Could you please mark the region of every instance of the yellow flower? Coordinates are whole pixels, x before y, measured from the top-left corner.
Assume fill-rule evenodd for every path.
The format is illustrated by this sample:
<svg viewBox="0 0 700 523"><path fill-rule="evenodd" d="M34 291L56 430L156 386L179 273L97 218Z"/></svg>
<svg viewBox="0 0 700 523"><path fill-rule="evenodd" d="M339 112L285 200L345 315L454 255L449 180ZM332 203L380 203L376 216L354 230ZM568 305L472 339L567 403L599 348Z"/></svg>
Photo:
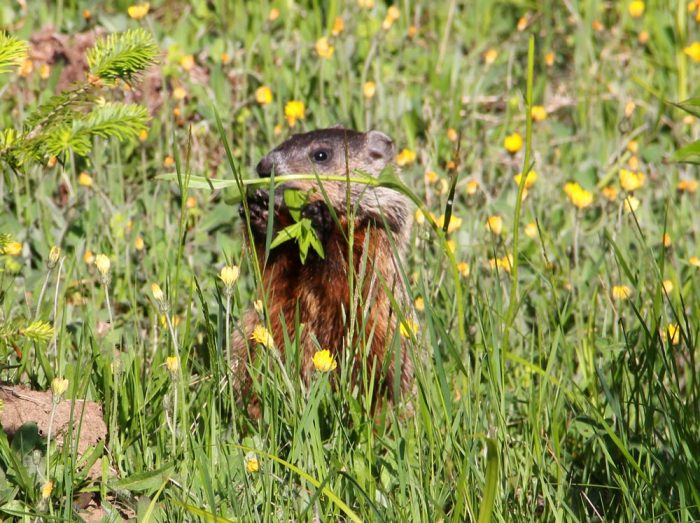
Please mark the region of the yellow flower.
<svg viewBox="0 0 700 523"><path fill-rule="evenodd" d="M505 137L503 145L506 150L512 155L517 153L521 149L523 145L523 137L517 132L515 132Z"/></svg>
<svg viewBox="0 0 700 523"><path fill-rule="evenodd" d="M395 5L391 5L388 10L385 18L382 24L382 28L387 31L391 28L394 23L400 16L400 11Z"/></svg>
<svg viewBox="0 0 700 523"><path fill-rule="evenodd" d="M312 358L313 365L317 371L322 372L329 372L335 370L337 367L337 363L335 359L328 349L324 349L316 352Z"/></svg>
<svg viewBox="0 0 700 523"><path fill-rule="evenodd" d="M255 98L257 103L261 105L267 105L271 103L273 99L272 93L271 89L267 86L262 86L257 88L255 92Z"/></svg>
<svg viewBox="0 0 700 523"><path fill-rule="evenodd" d="M459 262L457 266L459 272L462 277L468 277L470 273L470 267L468 263L466 262Z"/></svg>
<svg viewBox="0 0 700 523"><path fill-rule="evenodd" d="M88 9L84 9L82 13L83 18L87 21L91 19L92 15L91 11Z"/></svg>
<svg viewBox="0 0 700 523"><path fill-rule="evenodd" d="M411 39L415 38L416 35L418 31L418 29L414 24L410 25L407 31L407 36Z"/></svg>
<svg viewBox="0 0 700 523"><path fill-rule="evenodd" d="M664 233L662 237L662 242L663 246L667 248L671 246L672 245L672 241L670 236L668 233Z"/></svg>
<svg viewBox="0 0 700 523"><path fill-rule="evenodd" d="M458 217L459 216L452 215L448 227L447 232L448 234L453 232L459 228L463 222L462 218ZM444 225L445 218L444 214L436 220L438 227L442 229Z"/></svg>
<svg viewBox="0 0 700 523"><path fill-rule="evenodd" d="M689 258L689 264L693 266L698 267L700 268L700 258L696 256L693 256Z"/></svg>
<svg viewBox="0 0 700 523"><path fill-rule="evenodd" d="M251 335L251 339L257 343L260 344L269 349L274 347L274 341L272 335L269 330L262 325L258 324L254 329Z"/></svg>
<svg viewBox="0 0 700 523"><path fill-rule="evenodd" d="M223 283L229 296L237 279L239 278L240 269L236 266L231 266L227 265L222 268L220 272L219 276Z"/></svg>
<svg viewBox="0 0 700 523"><path fill-rule="evenodd" d="M139 133L138 137L139 141L144 142L148 139L148 130L146 129L142 129Z"/></svg>
<svg viewBox="0 0 700 523"><path fill-rule="evenodd" d="M245 461L246 471L251 474L254 473L258 472L260 467L257 457L253 456L248 456Z"/></svg>
<svg viewBox="0 0 700 523"><path fill-rule="evenodd" d="M469 180L466 185L466 191L468 195L474 195L478 189L479 185L478 181L474 180Z"/></svg>
<svg viewBox="0 0 700 523"><path fill-rule="evenodd" d="M456 142L458 139L458 132L453 128L448 128L446 133L447 135L448 140L452 142Z"/></svg>
<svg viewBox="0 0 700 523"><path fill-rule="evenodd" d="M48 269L53 269L56 265L60 257L61 251L60 247L53 245L50 250L47 262Z"/></svg>
<svg viewBox="0 0 700 523"><path fill-rule="evenodd" d="M677 345L680 341L680 325L673 323L669 323L666 329L666 337L667 341L673 345Z"/></svg>
<svg viewBox="0 0 700 523"><path fill-rule="evenodd" d="M135 238L134 242L134 246L137 251L141 251L143 250L145 245L144 242L143 237L139 235Z"/></svg>
<svg viewBox="0 0 700 523"><path fill-rule="evenodd" d="M368 81L363 84L363 94L365 98L370 99L375 95L376 90L376 86L375 82L371 81Z"/></svg>
<svg viewBox="0 0 700 523"><path fill-rule="evenodd" d="M571 202L574 206L580 209L583 209L591 205L593 201L593 194L585 189L575 182L571 182L564 185L564 191Z"/></svg>
<svg viewBox="0 0 700 523"><path fill-rule="evenodd" d="M95 265L99 273L104 277L109 273L111 265L110 259L104 254L99 254L95 256Z"/></svg>
<svg viewBox="0 0 700 523"><path fill-rule="evenodd" d="M187 91L183 87L179 86L173 90L173 98L178 101L184 100L187 96Z"/></svg>
<svg viewBox="0 0 700 523"><path fill-rule="evenodd" d="M21 253L23 245L21 242L14 241L6 244L2 252L3 254L11 256L19 256Z"/></svg>
<svg viewBox="0 0 700 523"><path fill-rule="evenodd" d="M323 36L316 41L315 48L317 54L320 58L325 59L330 59L334 52L334 46L330 45L327 37Z"/></svg>
<svg viewBox="0 0 700 523"><path fill-rule="evenodd" d="M424 311L425 307L425 303L423 298L421 297L417 297L414 302L415 309L420 312Z"/></svg>
<svg viewBox="0 0 700 523"><path fill-rule="evenodd" d="M618 191L615 187L611 186L607 186L602 189L602 193L605 198L609 201L615 201L617 197L618 193Z"/></svg>
<svg viewBox="0 0 700 523"><path fill-rule="evenodd" d="M19 69L18 74L22 77L26 78L27 77L32 73L34 69L34 65L32 60L28 58L26 58L23 62Z"/></svg>
<svg viewBox="0 0 700 523"><path fill-rule="evenodd" d="M455 241L456 240L448 240L446 243L446 245L450 252L453 253L456 251L457 245Z"/></svg>
<svg viewBox="0 0 700 523"><path fill-rule="evenodd" d="M87 249L84 254L83 256L83 260L86 264L90 265L91 264L95 261L95 256L91 250Z"/></svg>
<svg viewBox="0 0 700 523"><path fill-rule="evenodd" d="M148 14L150 7L150 3L144 3L142 4L136 4L129 6L127 10L129 17L135 20L139 20L143 18Z"/></svg>
<svg viewBox="0 0 700 523"><path fill-rule="evenodd" d="M620 184L626 192L632 192L640 188L644 185L645 181L645 175L640 172L635 173L626 169L620 169L619 174Z"/></svg>
<svg viewBox="0 0 700 523"><path fill-rule="evenodd" d="M51 70L50 66L48 64L44 63L40 66L39 73L39 75L41 79L45 80L49 78Z"/></svg>
<svg viewBox="0 0 700 523"><path fill-rule="evenodd" d="M55 156L51 156L48 160L47 163L47 167L51 168L55 166L57 164L58 160L59 159Z"/></svg>
<svg viewBox="0 0 700 523"><path fill-rule="evenodd" d="M523 31L527 28L529 21L529 14L525 14L527 15L524 15L518 20L516 28L518 32L522 32Z"/></svg>
<svg viewBox="0 0 700 523"><path fill-rule="evenodd" d="M84 171L79 174L78 179L78 184L81 186L85 187L89 187L93 186L93 178L86 172Z"/></svg>
<svg viewBox="0 0 700 523"><path fill-rule="evenodd" d="M625 285L617 285L612 287L612 295L613 299L620 301L626 300L632 296L633 290L629 287Z"/></svg>
<svg viewBox="0 0 700 523"><path fill-rule="evenodd" d="M290 127L294 127L297 120L302 120L305 116L305 106L303 101L292 100L287 102L284 109L285 116Z"/></svg>
<svg viewBox="0 0 700 523"><path fill-rule="evenodd" d="M555 55L553 52L549 51L544 55L544 59L545 63L548 67L551 67L554 63L555 59Z"/></svg>
<svg viewBox="0 0 700 523"><path fill-rule="evenodd" d="M494 63L498 55L498 51L497 50L493 48L489 48L484 52L483 56L484 62L488 65Z"/></svg>
<svg viewBox="0 0 700 523"><path fill-rule="evenodd" d="M255 300L253 303L254 309L258 315L262 316L262 315L264 311L264 305L262 300Z"/></svg>
<svg viewBox="0 0 700 523"><path fill-rule="evenodd" d="M180 61L180 65L184 70L188 72L191 71L195 64L195 62L194 58L192 54L186 54L181 57Z"/></svg>
<svg viewBox="0 0 700 523"><path fill-rule="evenodd" d="M53 491L54 485L53 481L50 480L45 483L44 484L41 489L41 495L43 499L48 499L51 495Z"/></svg>
<svg viewBox="0 0 700 523"><path fill-rule="evenodd" d="M632 155L629 159L627 163L631 170L635 171L639 169L639 164L640 164L639 160L637 156Z"/></svg>
<svg viewBox="0 0 700 523"><path fill-rule="evenodd" d="M525 180L525 189L530 189L535 183L538 177L537 173L533 170L530 170L527 174ZM522 173L518 173L518 174L514 176L514 180L517 186L521 184Z"/></svg>
<svg viewBox="0 0 700 523"><path fill-rule="evenodd" d="M222 52L220 56L220 60L223 65L227 65L231 61L231 57L229 53L225 51L223 52Z"/></svg>
<svg viewBox="0 0 700 523"><path fill-rule="evenodd" d="M165 365L167 369L173 376L177 374L180 366L179 359L177 356L168 356L165 361Z"/></svg>
<svg viewBox="0 0 700 523"><path fill-rule="evenodd" d="M160 286L156 283L152 283L151 286L151 291L154 298L158 303L163 303L165 299L164 293L163 292Z"/></svg>
<svg viewBox="0 0 700 523"><path fill-rule="evenodd" d="M412 319L407 319L401 323L400 328L400 333L402 337L407 338L414 336L418 333L419 327L418 323Z"/></svg>
<svg viewBox="0 0 700 523"><path fill-rule="evenodd" d="M640 204L640 200L633 196L628 196L625 200L623 205L625 213L630 213L636 211Z"/></svg>
<svg viewBox="0 0 700 523"><path fill-rule="evenodd" d="M672 281L667 279L662 281L662 285L664 290L666 294L670 294L673 290L674 286Z"/></svg>
<svg viewBox="0 0 700 523"><path fill-rule="evenodd" d="M425 216L421 210L422 209L417 209L415 212L415 220L418 225L425 223Z"/></svg>
<svg viewBox="0 0 700 523"><path fill-rule="evenodd" d="M690 57L694 62L700 62L700 42L695 41L690 46L683 48L683 52Z"/></svg>
<svg viewBox="0 0 700 523"><path fill-rule="evenodd" d="M535 222L531 222L527 224L526 223L524 230L526 236L532 239L535 239L538 235L538 230L537 225Z"/></svg>
<svg viewBox="0 0 700 523"><path fill-rule="evenodd" d="M497 215L494 215L487 218L486 225L487 230L493 234L500 235L502 231L503 225L503 220L501 216Z"/></svg>
<svg viewBox="0 0 700 523"><path fill-rule="evenodd" d="M545 120L547 116L547 112L545 108L541 105L537 105L532 107L531 112L532 119L535 121L541 121Z"/></svg>
<svg viewBox="0 0 700 523"><path fill-rule="evenodd" d="M693 193L697 191L699 185L697 180L691 180L685 179L687 180L681 180L678 182L677 189L678 191L685 192Z"/></svg>
<svg viewBox="0 0 700 523"><path fill-rule="evenodd" d="M54 397L60 399L67 390L69 385L69 380L62 378L57 377L52 380L51 385L51 390Z"/></svg>
<svg viewBox="0 0 700 523"><path fill-rule="evenodd" d="M631 17L636 18L641 17L644 13L645 9L645 5L643 1L638 0L634 0L628 4L628 11Z"/></svg>
<svg viewBox="0 0 700 523"><path fill-rule="evenodd" d="M498 269L508 273L511 271L513 264L513 258L512 254L508 254L500 258L495 258L489 259L489 265L492 271Z"/></svg>
<svg viewBox="0 0 700 523"><path fill-rule="evenodd" d="M437 182L439 178L438 174L434 171L430 170L427 170L424 175L425 180L429 183L433 183Z"/></svg>
<svg viewBox="0 0 700 523"><path fill-rule="evenodd" d="M639 43L643 45L647 43L649 39L650 34L646 31L641 31L638 36L638 39Z"/></svg>
<svg viewBox="0 0 700 523"><path fill-rule="evenodd" d="M405 148L397 155L396 160L397 165L402 167L411 164L416 161L417 156L415 151Z"/></svg>
<svg viewBox="0 0 700 523"><path fill-rule="evenodd" d="M166 168L172 168L175 163L174 158L170 155L168 155L164 158L163 165Z"/></svg>
<svg viewBox="0 0 700 523"><path fill-rule="evenodd" d="M338 36L344 29L344 22L343 18L338 16L334 20L334 22L333 27L331 32L333 36Z"/></svg>
<svg viewBox="0 0 700 523"><path fill-rule="evenodd" d="M630 140L627 145L627 150L635 155L638 151L638 142L635 140Z"/></svg>
<svg viewBox="0 0 700 523"><path fill-rule="evenodd" d="M280 10L277 8L272 8L269 13L268 16L268 20L272 22L276 20L280 15Z"/></svg>

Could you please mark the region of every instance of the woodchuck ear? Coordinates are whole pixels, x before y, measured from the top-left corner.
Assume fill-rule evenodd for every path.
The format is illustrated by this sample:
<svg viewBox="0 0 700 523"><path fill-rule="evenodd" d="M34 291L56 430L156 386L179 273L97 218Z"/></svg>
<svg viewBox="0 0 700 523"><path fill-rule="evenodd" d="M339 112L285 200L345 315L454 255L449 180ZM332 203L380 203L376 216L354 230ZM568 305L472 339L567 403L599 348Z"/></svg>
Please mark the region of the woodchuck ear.
<svg viewBox="0 0 700 523"><path fill-rule="evenodd" d="M393 141L385 134L379 131L372 130L367 133L367 141L368 153L371 159L376 160L382 160L389 162L393 160L394 152L394 148Z"/></svg>

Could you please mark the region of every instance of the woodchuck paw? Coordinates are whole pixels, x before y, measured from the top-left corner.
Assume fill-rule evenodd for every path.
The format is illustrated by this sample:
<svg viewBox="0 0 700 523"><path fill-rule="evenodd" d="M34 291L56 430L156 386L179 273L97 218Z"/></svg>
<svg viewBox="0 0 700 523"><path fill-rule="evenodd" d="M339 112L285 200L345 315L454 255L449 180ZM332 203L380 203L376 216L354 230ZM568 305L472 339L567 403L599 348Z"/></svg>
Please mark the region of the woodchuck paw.
<svg viewBox="0 0 700 523"><path fill-rule="evenodd" d="M305 206L302 211L302 217L310 219L312 222L314 227L323 241L325 239L331 230L333 222L329 209L324 201L319 200L311 203Z"/></svg>
<svg viewBox="0 0 700 523"><path fill-rule="evenodd" d="M265 191L258 189L248 197L247 201L250 218L250 225L253 232L257 234L265 234L267 229L268 216L269 212L269 194ZM241 218L245 220L245 210L243 205L240 205L239 212Z"/></svg>

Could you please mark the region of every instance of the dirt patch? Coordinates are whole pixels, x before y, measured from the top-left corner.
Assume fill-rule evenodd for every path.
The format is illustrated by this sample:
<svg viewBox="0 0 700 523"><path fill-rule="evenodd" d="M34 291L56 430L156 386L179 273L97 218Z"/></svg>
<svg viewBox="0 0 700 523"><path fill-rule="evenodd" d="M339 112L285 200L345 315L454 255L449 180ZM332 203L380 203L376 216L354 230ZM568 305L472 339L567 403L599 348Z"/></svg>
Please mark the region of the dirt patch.
<svg viewBox="0 0 700 523"><path fill-rule="evenodd" d="M59 447L63 445L66 436L71 428L73 441L77 438L78 458L107 437L107 428L103 418L102 407L96 402L80 400L62 400L56 407L52 428L52 439ZM36 423L41 437L47 438L53 402L52 393L48 391L42 392L32 390L22 386L1 385L0 390L0 399L4 404L0 417L3 429L11 439L21 426L31 422ZM95 479L101 478L101 465L99 459L88 472L88 478Z"/></svg>

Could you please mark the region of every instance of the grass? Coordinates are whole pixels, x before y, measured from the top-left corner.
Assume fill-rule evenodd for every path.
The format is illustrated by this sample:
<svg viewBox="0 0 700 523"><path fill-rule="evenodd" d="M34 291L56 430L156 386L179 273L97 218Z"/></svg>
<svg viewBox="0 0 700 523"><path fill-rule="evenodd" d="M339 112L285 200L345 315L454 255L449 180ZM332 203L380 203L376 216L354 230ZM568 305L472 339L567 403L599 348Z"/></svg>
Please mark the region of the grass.
<svg viewBox="0 0 700 523"><path fill-rule="evenodd" d="M386 4L367 9L354 2L251 3L215 1L155 5L140 22L127 17L127 3L64 2L61 9L42 2L1 8L0 24L24 40L48 22L71 34L102 26L113 32L141 25L153 33L162 50L163 96L152 114L148 136L139 142L95 141L89 157L65 157L53 167L35 166L18 176L6 170L0 184L0 230L23 244L19 256L0 255L0 332L25 326L35 315L54 326L56 335L0 337L4 381L47 391L54 376L69 379L67 396L101 402L107 429L100 480L87 481L71 444L51 452L47 471L45 442L24 451L0 436L0 510L7 519L76 519L72 501L82 492L93 493L109 516L168 521L360 520L364 521L487 520L691 520L700 518L700 390L697 359L700 280L692 256L699 256L697 191L677 190L678 181L697 178L696 168L671 162L673 152L698 135L698 123L666 102L693 97L699 66L682 50L699 36L694 12L649 2L642 17L632 18L626 3L480 2L400 2L398 19L385 30ZM263 412L259 422L248 418L227 378L227 335L258 296L240 218L227 190L190 189L155 177L168 172L233 180L232 162L250 179L257 159L289 133L283 109L289 100L304 101L306 113L293 129L308 130L341 122L350 127L381 130L418 156L400 170L400 178L437 217L447 212L450 181L456 181L452 214L462 225L444 236L424 222L414 225L404 266L412 302L421 297L417 332L409 346L417 368L413 415L389 406L378 421L370 411L367 396L349 384L350 353L339 359L333 388L329 375L318 373L307 386L298 378L298 347L288 339L283 367L269 350L254 365ZM3 75L1 127L19 127L30 108L53 92L62 66L53 64L47 79L39 78L39 61L28 76ZM635 212L625 212L619 170L645 173ZM531 100L548 111L526 134L529 35L533 35ZM564 184L574 181L593 194L593 204L578 210L564 194ZM229 262L242 268L229 307L218 271ZM539 176L520 206L514 175L531 167ZM87 252L107 254L111 262L105 285L94 263L85 263ZM528 143L513 155L505 151L502 141L517 131ZM329 59L318 58L313 44L328 35L335 54ZM253 93L264 84L272 89L272 104L258 105ZM503 217L503 232L494 235L484 227L488 216ZM61 263L48 270L49 251L54 244L62 248ZM214 113L220 114L232 161L228 160ZM110 100L131 96L120 89L102 93ZM362 95L367 80L376 83L373 98ZM54 493L43 499L40 489L50 478ZM627 286L626 298L613 298L614 286ZM619 191L610 202L601 191L610 185ZM163 288L163 301L153 298L152 282ZM343 18L344 30L332 36L336 16ZM83 170L92 177L92 186L77 183Z"/></svg>

